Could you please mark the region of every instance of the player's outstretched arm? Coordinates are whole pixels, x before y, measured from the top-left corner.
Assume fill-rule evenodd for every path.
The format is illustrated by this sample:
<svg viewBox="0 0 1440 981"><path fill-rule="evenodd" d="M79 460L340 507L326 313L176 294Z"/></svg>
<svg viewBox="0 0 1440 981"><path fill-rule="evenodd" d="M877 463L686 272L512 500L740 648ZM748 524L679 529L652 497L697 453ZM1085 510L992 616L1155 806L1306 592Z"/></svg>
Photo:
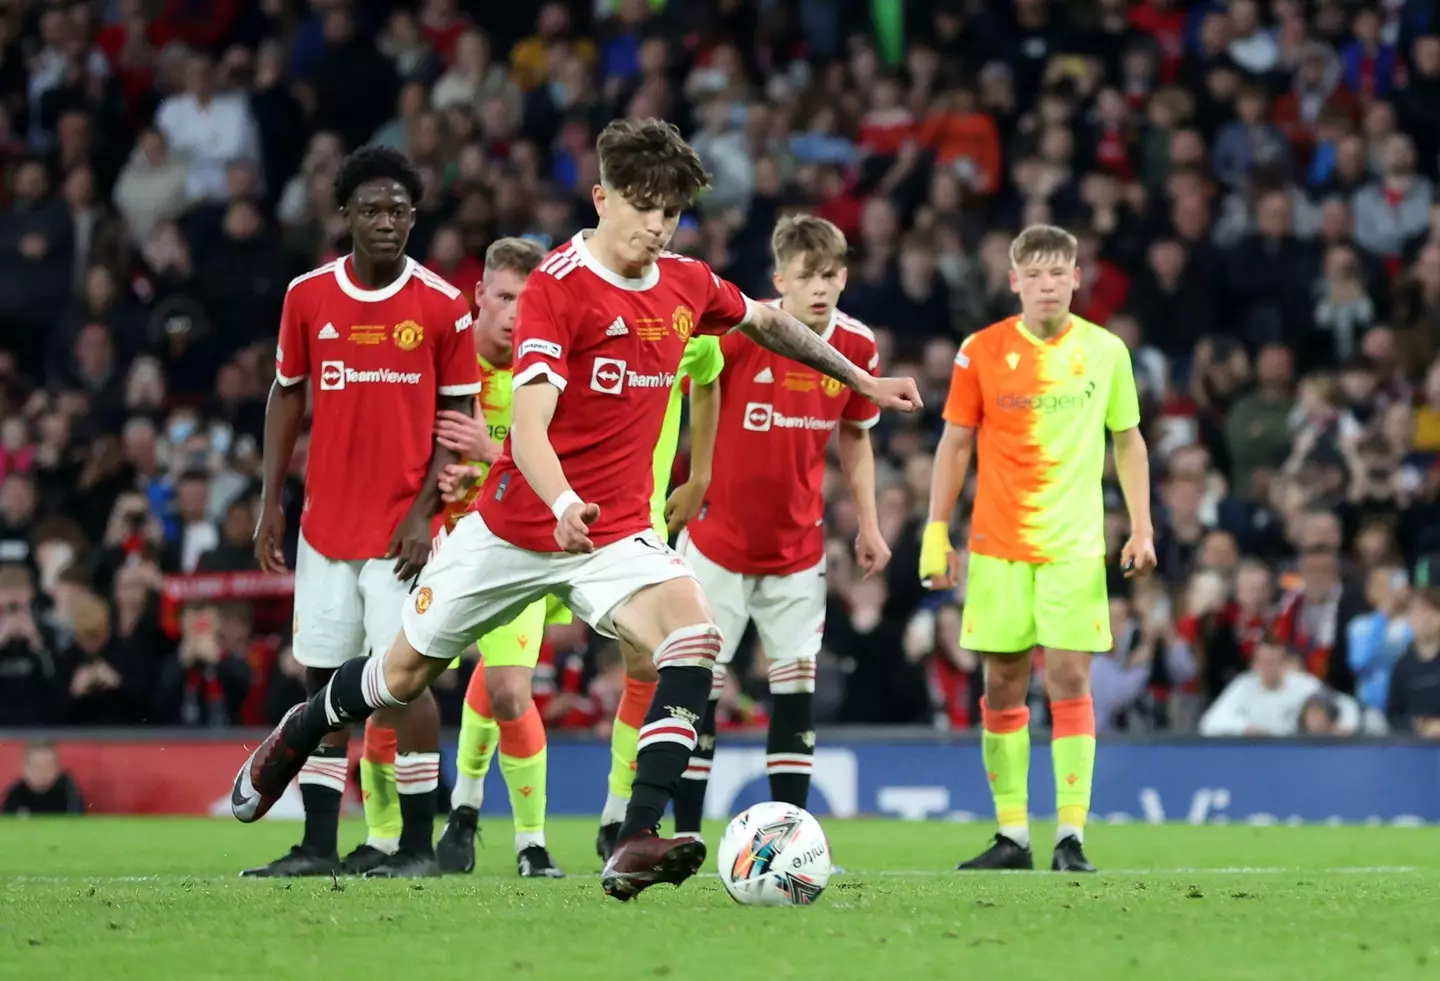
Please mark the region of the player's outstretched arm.
<svg viewBox="0 0 1440 981"><path fill-rule="evenodd" d="M286 477L302 425L307 403L307 393L305 384L283 384L278 380L272 384L266 408L262 457L262 475L263 483L261 509L254 536L255 556L261 571L276 573L285 571L282 543L285 535L285 520L281 500Z"/></svg>
<svg viewBox="0 0 1440 981"><path fill-rule="evenodd" d="M692 379L690 394L690 412L691 432L689 477L685 483L672 492L666 502L664 516L668 532L673 535L682 529L699 511L712 479L715 448L718 434L721 400L718 377L704 384L697 383Z"/></svg>
<svg viewBox="0 0 1440 981"><path fill-rule="evenodd" d="M1131 534L1122 551L1121 562L1127 576L1144 575L1153 570L1157 563L1153 540L1154 534L1151 506L1150 467L1147 447L1138 426L1112 433L1117 474L1129 515Z"/></svg>
<svg viewBox="0 0 1440 981"><path fill-rule="evenodd" d="M588 528L599 516L599 506L584 501L573 491L548 435L548 429L557 406L560 390L541 375L514 390L510 444L515 464L531 488L551 509L557 520L555 535L557 541L565 551L575 553L593 552L594 546L588 535Z"/></svg>
<svg viewBox="0 0 1440 981"><path fill-rule="evenodd" d="M874 456L869 429L841 423L838 433L838 455L841 468L847 479L856 507L859 528L855 544L856 560L867 578L884 571L892 554L879 527L876 497Z"/></svg>
<svg viewBox="0 0 1440 981"><path fill-rule="evenodd" d="M852 363L808 327L776 306L753 304L746 323L740 326L741 331L765 348L813 368L833 378L884 408L890 408L905 412L918 411L923 405L914 379L875 377Z"/></svg>
<svg viewBox="0 0 1440 981"><path fill-rule="evenodd" d="M919 574L924 584L934 590L950 589L958 584L958 559L949 539L949 526L967 474L974 447L975 429L947 422L936 450L932 472L932 482L927 523L923 534Z"/></svg>

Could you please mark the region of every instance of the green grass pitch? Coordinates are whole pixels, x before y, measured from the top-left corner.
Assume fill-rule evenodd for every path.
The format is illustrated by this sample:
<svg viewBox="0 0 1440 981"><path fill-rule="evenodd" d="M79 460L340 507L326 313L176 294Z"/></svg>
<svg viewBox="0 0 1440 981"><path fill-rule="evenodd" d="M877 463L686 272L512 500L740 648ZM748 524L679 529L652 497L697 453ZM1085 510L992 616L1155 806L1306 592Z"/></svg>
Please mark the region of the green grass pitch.
<svg viewBox="0 0 1440 981"><path fill-rule="evenodd" d="M491 820L475 875L417 882L303 880L241 881L235 871L280 853L296 838L298 825L271 821L248 827L226 820L88 818L0 820L0 978L34 981L161 979L565 979L696 978L708 981L886 979L1110 981L1440 979L1440 833L1438 829L1202 826L1101 826L1092 828L1088 850L1105 871L1093 877L1051 874L957 874L952 865L984 847L987 827L871 820L826 821L837 861L849 870L810 908L757 909L735 906L709 868L679 890L659 886L624 906L601 894L591 820L556 820L549 831L553 854L571 876L563 881L521 881L515 875L508 826ZM347 821L341 839L347 847L363 837L363 828ZM1036 844L1049 844L1050 828L1036 826Z"/></svg>

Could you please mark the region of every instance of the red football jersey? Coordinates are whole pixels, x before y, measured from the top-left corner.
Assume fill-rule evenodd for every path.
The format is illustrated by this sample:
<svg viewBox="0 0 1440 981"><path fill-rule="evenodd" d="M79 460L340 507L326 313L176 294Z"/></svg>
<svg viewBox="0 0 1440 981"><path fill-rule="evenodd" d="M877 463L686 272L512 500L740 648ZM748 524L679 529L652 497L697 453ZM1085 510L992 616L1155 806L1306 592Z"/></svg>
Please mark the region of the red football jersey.
<svg viewBox="0 0 1440 981"><path fill-rule="evenodd" d="M722 397L714 476L702 510L687 527L693 543L707 557L728 570L749 575L784 575L812 568L824 557L823 490L827 443L839 422L863 428L873 426L879 419L879 406L819 372L768 350L739 334L721 341L725 362L720 381ZM822 338L852 362L873 374L879 367L874 334L861 323L837 311Z"/></svg>
<svg viewBox="0 0 1440 981"><path fill-rule="evenodd" d="M561 390L548 435L572 489L586 502L599 504L602 513L589 535L597 547L651 528L650 502L653 480L653 457L686 341L694 333L725 334L747 320L751 302L737 287L717 277L703 261L666 253L638 279L623 277L597 262L580 234L550 254L528 280L520 299L515 332L514 389L541 377ZM530 487L512 459L513 434L506 439L501 457L490 470L475 506L495 535L532 551L558 552L551 509Z"/></svg>
<svg viewBox="0 0 1440 981"><path fill-rule="evenodd" d="M276 380L287 387L311 378L312 427L301 529L310 546L331 559L352 560L383 557L394 532L422 486L432 453L437 397L473 395L481 389L467 296L410 258L398 280L380 290L365 290L350 276L348 255L294 279L285 296L277 353Z"/></svg>

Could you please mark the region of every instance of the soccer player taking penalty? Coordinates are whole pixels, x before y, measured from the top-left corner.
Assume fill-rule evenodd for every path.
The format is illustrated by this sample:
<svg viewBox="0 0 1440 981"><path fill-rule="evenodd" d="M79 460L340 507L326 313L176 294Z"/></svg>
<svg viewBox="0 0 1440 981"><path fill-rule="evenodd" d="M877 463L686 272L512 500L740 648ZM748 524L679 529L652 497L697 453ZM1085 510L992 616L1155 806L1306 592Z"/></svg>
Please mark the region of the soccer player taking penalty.
<svg viewBox="0 0 1440 981"><path fill-rule="evenodd" d="M1051 868L1061 871L1094 871L1082 849L1095 760L1094 712L1089 685L1091 655L1112 649L1106 581L1102 485L1108 428L1132 530L1120 557L1126 576L1147 575L1155 566L1147 450L1140 431L1138 400L1128 350L1115 335L1070 313L1070 301L1079 281L1076 239L1061 228L1039 225L1026 228L1012 243L1010 281L1021 302L1021 313L967 337L955 359L944 415L946 423L935 457L928 522L923 537L919 574L931 590L949 590L958 583L958 558L949 540L949 525L973 454L977 473L960 644L984 656L983 756L1000 826L992 847L960 869L1033 869L1028 823L1029 713L1026 704L1033 647L1044 647L1045 682L1053 719L1052 752L1059 824Z"/></svg>
<svg viewBox="0 0 1440 981"><path fill-rule="evenodd" d="M307 689L322 691L335 670L351 659L382 655L394 639L411 585L430 557L433 525L442 505L438 477L457 455L434 440L436 411L468 412L481 385L470 334L471 314L466 296L404 254L423 183L404 155L389 148L366 146L343 161L334 181L334 199L352 235L353 253L296 278L286 292L277 349L276 376L266 411L262 510L255 535L255 555L262 571L284 572L285 521L279 498L310 397L313 417L295 575L293 654L306 671ZM399 744L390 786L398 791L399 827L371 827L370 838L341 863L337 857L338 818L348 773L348 724L334 727L292 761L306 811L303 841L282 858L242 874L254 876L357 874L404 877L438 874L432 847L439 768L439 710L431 695L375 716Z"/></svg>
<svg viewBox="0 0 1440 981"><path fill-rule="evenodd" d="M623 639L631 653L655 666L658 684L639 733L634 784L617 845L600 878L605 893L622 901L659 882L680 883L698 871L707 851L699 840L658 838L656 829L696 743L723 637L688 564L655 533L650 514L653 456L688 337L742 330L761 345L838 380L883 407L915 412L922 404L913 379L874 378L779 308L755 304L701 261L664 252L683 212L709 182L697 156L671 124L653 118L609 123L597 143L601 181L591 190L599 227L577 235L546 258L521 295L515 338L513 429L501 457L488 474L474 505L423 572L402 616L402 629L383 658L355 659L342 666L322 691L291 710L243 764L232 786L232 813L244 822L266 814L326 734L418 697L472 641L552 592L603 635Z"/></svg>

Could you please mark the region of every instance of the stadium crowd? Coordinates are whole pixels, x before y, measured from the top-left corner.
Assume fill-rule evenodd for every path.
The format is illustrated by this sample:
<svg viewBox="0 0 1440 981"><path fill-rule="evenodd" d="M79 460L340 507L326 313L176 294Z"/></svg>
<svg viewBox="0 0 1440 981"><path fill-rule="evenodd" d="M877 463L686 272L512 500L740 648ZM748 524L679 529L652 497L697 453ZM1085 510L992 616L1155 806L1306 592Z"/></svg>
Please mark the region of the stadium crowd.
<svg viewBox="0 0 1440 981"><path fill-rule="evenodd" d="M412 5L340 0L16 0L0 14L0 668L0 726L268 724L304 693L288 644L284 586L256 574L251 546L264 415L280 308L289 278L346 251L329 186L340 157L367 141L404 148L426 178L410 252L468 294L494 237L524 234L549 247L593 221L594 135L615 116L662 116L682 126L715 179L673 241L757 297L772 295L767 239L777 216L806 209L836 222L854 246L843 310L875 328L887 372L920 378L931 409L920 419L885 418L876 430L882 527L895 555L884 577L858 578L849 555L857 520L837 469L829 520L831 606L817 694L822 721L970 727L978 722L978 659L958 646L962 595L929 595L915 575L939 414L959 341L1014 309L1007 281L1009 238L1026 222L1059 222L1080 235L1083 279L1074 311L1119 333L1132 348L1154 466L1159 576L1112 586L1115 651L1093 664L1099 728L1234 735L1409 733L1440 738L1440 592L1427 559L1440 545L1440 123L1440 5L1431 0L979 2L975 0L610 0L532 5L428 0ZM603 728L613 713L624 673L617 653L581 627L553 628L536 690L552 727ZM724 726L763 721L764 653L751 644L721 702ZM287 492L292 563L305 463L303 440ZM1127 532L1118 487L1108 490L1107 536L1116 553ZM451 722L464 687L462 671L439 686Z"/></svg>

